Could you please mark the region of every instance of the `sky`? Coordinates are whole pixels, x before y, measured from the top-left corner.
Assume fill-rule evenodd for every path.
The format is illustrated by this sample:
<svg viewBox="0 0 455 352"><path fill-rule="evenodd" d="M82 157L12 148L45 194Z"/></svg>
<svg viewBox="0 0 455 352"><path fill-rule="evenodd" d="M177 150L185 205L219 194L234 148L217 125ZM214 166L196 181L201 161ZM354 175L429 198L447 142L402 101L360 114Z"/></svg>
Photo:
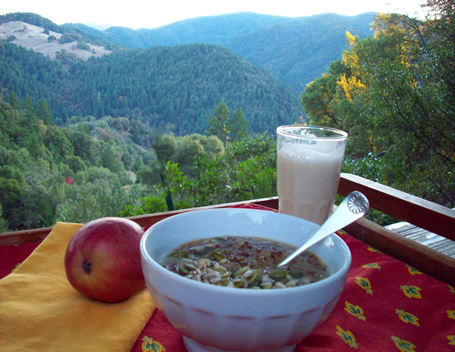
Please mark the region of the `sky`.
<svg viewBox="0 0 455 352"><path fill-rule="evenodd" d="M278 0L265 1L261 0L138 0L116 1L78 0L77 2L63 2L59 0L20 0L18 1L4 1L0 8L0 14L5 14L13 12L31 12L47 18L57 24L71 23L99 24L111 26L122 26L134 29L143 28L155 28L181 20L192 18L248 11L257 13L293 17L301 17L330 12L345 15L355 15L367 12L397 12L410 15L414 15L421 10L419 5L423 0Z"/></svg>

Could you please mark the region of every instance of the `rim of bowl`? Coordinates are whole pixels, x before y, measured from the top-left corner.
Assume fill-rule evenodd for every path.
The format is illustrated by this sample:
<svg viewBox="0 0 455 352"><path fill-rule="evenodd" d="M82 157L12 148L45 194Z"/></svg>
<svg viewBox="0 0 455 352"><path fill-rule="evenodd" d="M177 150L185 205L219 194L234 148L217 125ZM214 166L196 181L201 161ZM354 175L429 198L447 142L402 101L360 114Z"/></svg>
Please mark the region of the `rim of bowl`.
<svg viewBox="0 0 455 352"><path fill-rule="evenodd" d="M150 264L160 272L182 283L182 284L200 288L218 293L222 292L237 295L282 295L288 293L293 293L298 290L305 291L315 289L329 281L334 281L348 272L351 264L352 258L350 250L347 245L337 234L333 233L330 237L335 237L336 241L340 241L340 245L346 250L347 256L341 268L335 273L328 276L328 277L313 283L294 287L288 287L285 289L264 289L260 290L256 289L240 289L214 285L209 284L186 278L165 268L146 251L146 241L151 235L152 229L158 225L162 226L164 222L172 221L173 218L185 216L190 216L194 213L219 211L230 212L264 212L264 210L241 208L220 208L218 209L202 209L181 213L161 220L150 227L144 234L141 240L140 246L141 254L146 260ZM274 212L269 212L271 217L276 215L281 216L290 217L299 221L308 222L309 221L285 214Z"/></svg>

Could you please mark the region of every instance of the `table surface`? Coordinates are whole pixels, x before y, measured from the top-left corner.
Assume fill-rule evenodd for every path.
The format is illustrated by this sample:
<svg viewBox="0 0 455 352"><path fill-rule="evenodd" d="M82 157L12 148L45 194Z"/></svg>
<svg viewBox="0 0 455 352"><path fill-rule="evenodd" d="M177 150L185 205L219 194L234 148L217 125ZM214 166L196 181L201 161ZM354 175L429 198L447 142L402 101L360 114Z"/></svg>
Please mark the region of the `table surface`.
<svg viewBox="0 0 455 352"><path fill-rule="evenodd" d="M371 248L342 231L339 236L348 244L352 254L352 263L347 283L338 303L330 317L309 336L298 345L296 351L402 351L436 351L455 350L455 289L396 260ZM155 310L133 347L131 351L162 351L175 352L186 351L181 336L170 324L162 312ZM0 246L0 279L9 274L30 255L40 243L29 243L20 245Z"/></svg>

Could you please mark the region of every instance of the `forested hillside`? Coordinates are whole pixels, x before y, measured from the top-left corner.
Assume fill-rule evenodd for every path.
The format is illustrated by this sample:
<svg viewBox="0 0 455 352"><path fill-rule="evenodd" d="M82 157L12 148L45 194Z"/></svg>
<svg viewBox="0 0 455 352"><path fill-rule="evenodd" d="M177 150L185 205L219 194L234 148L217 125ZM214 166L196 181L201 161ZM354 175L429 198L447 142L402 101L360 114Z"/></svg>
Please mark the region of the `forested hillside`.
<svg viewBox="0 0 455 352"><path fill-rule="evenodd" d="M348 49L346 38L347 32L362 39L374 35L370 27L374 17L375 13L367 13L355 16L344 16L336 14L328 13L324 14L292 19L287 22L263 28L250 34L227 39L221 44L227 48L270 72L281 81L288 83L299 94L305 89L306 85L318 77L327 70L331 61L339 60L344 50Z"/></svg>
<svg viewBox="0 0 455 352"><path fill-rule="evenodd" d="M0 22L19 20L65 33L69 32L80 36L89 43L103 45L109 49L121 47L136 48L148 48L152 46L171 46L194 43L217 44L226 48L271 72L276 78L292 86L296 94L300 94L308 83L327 70L330 62L341 58L342 51L348 49L345 38L347 30L350 34L364 38L374 35L370 27L376 13L367 13L355 16L345 16L329 13L319 15L295 18L259 14L247 12L214 16L209 16L179 21L159 28L135 30L123 27L111 27L103 32L79 23L58 26L38 15L28 14L10 14L0 17Z"/></svg>
<svg viewBox="0 0 455 352"><path fill-rule="evenodd" d="M72 76L77 77L74 101L82 105L86 109L75 107L76 114L85 115L91 113L101 117L105 115L138 117L151 126L164 128L165 124L173 124L177 135L203 132L208 129L207 116L223 99L232 110L241 108L252 132L260 133L266 131L273 132L279 124L295 123L302 114L296 96L288 86L275 79L267 72L221 47L202 44L192 44L173 47L153 47L146 50L140 49L116 52L99 60L93 60L75 65L70 72Z"/></svg>
<svg viewBox="0 0 455 352"><path fill-rule="evenodd" d="M118 50L101 58L82 61L65 57L63 61L53 61L41 55L5 42L0 60L3 70L0 80L2 92L6 97L13 90L21 100L28 94L36 104L44 97L57 124L61 125L73 116L84 116L89 115L99 118L104 116L125 117L138 120L159 131L169 130L178 135L203 132L208 129L207 117L223 99L233 111L241 108L252 132L261 133L265 131L273 132L278 125L297 122L303 114L297 96L290 87L274 78L271 74L219 46L200 44L184 45L173 47L154 47L147 49Z"/></svg>
<svg viewBox="0 0 455 352"><path fill-rule="evenodd" d="M355 16L346 16L330 13L312 16L295 18L265 15L246 12L224 15L203 17L176 22L159 28L134 30L122 27L112 27L104 31L97 31L80 24L66 24L68 28L89 31L93 35L98 35L106 41L133 48L141 47L145 48L160 45L170 46L193 43L219 44L273 73L276 78L291 85L297 94L301 93L307 84L317 77L328 68L330 62L341 58L342 51L347 49L346 32L365 38L374 34L370 27L376 13L367 13Z"/></svg>

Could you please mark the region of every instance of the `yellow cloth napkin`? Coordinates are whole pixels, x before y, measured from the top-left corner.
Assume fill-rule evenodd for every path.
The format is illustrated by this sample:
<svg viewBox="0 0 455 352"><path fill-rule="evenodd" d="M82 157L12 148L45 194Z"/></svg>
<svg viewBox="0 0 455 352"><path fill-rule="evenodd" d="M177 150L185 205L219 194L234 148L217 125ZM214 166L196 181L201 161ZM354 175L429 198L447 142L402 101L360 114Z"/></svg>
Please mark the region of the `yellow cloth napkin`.
<svg viewBox="0 0 455 352"><path fill-rule="evenodd" d="M57 351L97 352L104 351L130 351L154 310L155 306L147 290L142 290L124 302L112 304L97 302L84 297L70 285L66 277L64 266L64 257L69 240L82 224L57 223L51 233L15 271L0 281L0 351L44 351L48 352Z"/></svg>

